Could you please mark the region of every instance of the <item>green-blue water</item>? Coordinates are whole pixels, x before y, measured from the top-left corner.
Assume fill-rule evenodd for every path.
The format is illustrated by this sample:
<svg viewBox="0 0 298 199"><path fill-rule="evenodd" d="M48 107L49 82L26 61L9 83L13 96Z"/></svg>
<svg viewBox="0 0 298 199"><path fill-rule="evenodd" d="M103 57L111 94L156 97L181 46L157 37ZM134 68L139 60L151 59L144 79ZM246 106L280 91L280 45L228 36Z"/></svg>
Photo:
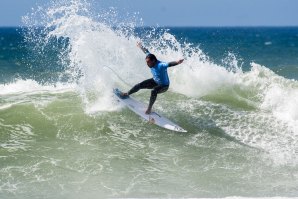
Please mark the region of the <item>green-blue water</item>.
<svg viewBox="0 0 298 199"><path fill-rule="evenodd" d="M0 28L0 198L87 198L142 197L166 198L197 197L226 197L231 196L254 197L297 197L298 193L298 36L298 28L179 28L171 27L167 29L134 28L127 33L125 28L110 27L83 13L65 11L56 16L58 20L38 28ZM185 133L172 132L147 123L126 108L120 107L112 95L111 89L116 86L126 90L131 86L151 76L143 55L135 44L140 40L162 61L171 61L184 57L186 62L178 66L168 69L171 82L170 90L158 96L154 109L177 123L189 132ZM133 96L145 103L149 100L150 90L143 90ZM59 12L59 7L46 8L53 13Z"/></svg>

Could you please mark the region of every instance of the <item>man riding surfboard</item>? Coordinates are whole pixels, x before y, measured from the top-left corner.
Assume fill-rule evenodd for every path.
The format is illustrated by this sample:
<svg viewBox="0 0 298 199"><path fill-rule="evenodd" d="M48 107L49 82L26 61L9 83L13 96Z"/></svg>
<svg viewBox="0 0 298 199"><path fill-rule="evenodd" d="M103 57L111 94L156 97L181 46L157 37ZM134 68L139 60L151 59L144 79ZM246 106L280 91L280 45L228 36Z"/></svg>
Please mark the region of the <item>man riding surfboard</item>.
<svg viewBox="0 0 298 199"><path fill-rule="evenodd" d="M126 93L121 93L121 97L125 98L134 93L139 91L141 89L152 89L149 104L147 109L145 113L150 114L152 110L153 105L157 97L157 94L165 92L168 90L170 83L167 71L167 68L181 64L184 60L185 59L181 59L177 61L167 62L158 61L155 55L150 53L139 41L136 45L146 54L146 58L145 58L147 65L150 69L153 76L153 78L148 79L143 81L143 82L137 84Z"/></svg>

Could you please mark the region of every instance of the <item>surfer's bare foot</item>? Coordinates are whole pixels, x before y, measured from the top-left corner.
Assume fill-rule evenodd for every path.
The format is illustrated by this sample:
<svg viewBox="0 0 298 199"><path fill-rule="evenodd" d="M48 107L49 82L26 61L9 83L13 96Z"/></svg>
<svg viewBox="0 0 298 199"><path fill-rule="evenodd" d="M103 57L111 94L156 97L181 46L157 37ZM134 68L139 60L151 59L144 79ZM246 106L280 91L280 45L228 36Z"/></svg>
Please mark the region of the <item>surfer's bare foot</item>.
<svg viewBox="0 0 298 199"><path fill-rule="evenodd" d="M151 109L147 109L145 113L146 114L150 114L152 112Z"/></svg>

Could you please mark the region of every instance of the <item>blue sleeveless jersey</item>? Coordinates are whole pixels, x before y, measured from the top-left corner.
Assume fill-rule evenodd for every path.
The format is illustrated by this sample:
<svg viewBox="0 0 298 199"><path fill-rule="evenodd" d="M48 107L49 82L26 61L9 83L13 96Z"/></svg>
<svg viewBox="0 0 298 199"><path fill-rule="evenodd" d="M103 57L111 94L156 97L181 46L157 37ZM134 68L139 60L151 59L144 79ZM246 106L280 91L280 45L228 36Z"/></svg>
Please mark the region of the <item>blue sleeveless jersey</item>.
<svg viewBox="0 0 298 199"><path fill-rule="evenodd" d="M153 76L154 81L159 85L169 85L170 83L167 71L168 66L169 68L169 63L161 62L162 61L157 61L157 64L153 67L151 68L151 72Z"/></svg>

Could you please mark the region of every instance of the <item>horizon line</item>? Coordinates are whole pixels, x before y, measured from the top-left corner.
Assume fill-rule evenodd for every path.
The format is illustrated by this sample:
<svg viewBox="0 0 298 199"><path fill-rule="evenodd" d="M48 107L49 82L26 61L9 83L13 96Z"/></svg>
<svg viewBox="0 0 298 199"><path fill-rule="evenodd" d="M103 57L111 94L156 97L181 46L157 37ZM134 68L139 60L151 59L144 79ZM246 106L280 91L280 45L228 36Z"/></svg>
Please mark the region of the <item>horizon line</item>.
<svg viewBox="0 0 298 199"><path fill-rule="evenodd" d="M230 25L224 26L226 25L220 26L199 26L195 26L197 25L191 26L177 26L173 25L161 26L158 25L154 26L135 26L135 28L298 28L298 25ZM12 25L0 25L0 28L20 28L39 27L45 27L43 26L34 26ZM114 25L113 27L115 27Z"/></svg>

